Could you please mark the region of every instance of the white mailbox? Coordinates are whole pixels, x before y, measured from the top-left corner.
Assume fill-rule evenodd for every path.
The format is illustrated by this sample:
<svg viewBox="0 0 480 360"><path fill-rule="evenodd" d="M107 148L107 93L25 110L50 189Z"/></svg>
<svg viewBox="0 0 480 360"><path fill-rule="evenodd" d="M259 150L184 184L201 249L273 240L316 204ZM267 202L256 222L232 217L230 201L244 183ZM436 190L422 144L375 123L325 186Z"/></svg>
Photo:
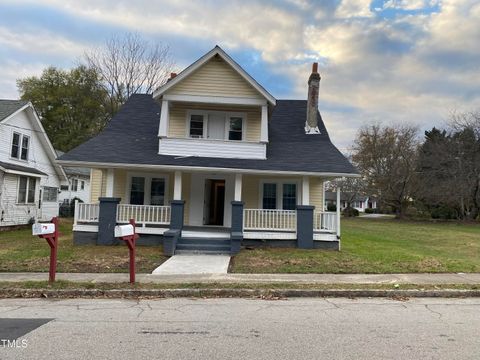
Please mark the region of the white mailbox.
<svg viewBox="0 0 480 360"><path fill-rule="evenodd" d="M134 229L133 225L129 224L127 225L119 225L115 226L114 232L114 236L117 237L121 237L130 236L134 234Z"/></svg>
<svg viewBox="0 0 480 360"><path fill-rule="evenodd" d="M51 234L55 232L55 224L51 223L36 223L32 225L32 235L44 235Z"/></svg>

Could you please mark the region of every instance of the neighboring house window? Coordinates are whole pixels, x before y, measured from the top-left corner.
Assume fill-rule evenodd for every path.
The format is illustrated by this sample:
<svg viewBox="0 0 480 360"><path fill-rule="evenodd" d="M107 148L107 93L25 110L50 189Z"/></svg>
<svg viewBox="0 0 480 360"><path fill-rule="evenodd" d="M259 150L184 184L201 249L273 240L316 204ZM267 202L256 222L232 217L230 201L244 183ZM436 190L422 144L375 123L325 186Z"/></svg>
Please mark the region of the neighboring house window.
<svg viewBox="0 0 480 360"><path fill-rule="evenodd" d="M35 201L36 178L24 176L19 176L19 184L17 201L19 204L34 203Z"/></svg>
<svg viewBox="0 0 480 360"><path fill-rule="evenodd" d="M47 186L43 187L43 201L46 202L57 202L58 190L58 188L56 187L45 187Z"/></svg>
<svg viewBox="0 0 480 360"><path fill-rule="evenodd" d="M153 205L162 206L166 204L166 196L167 182L165 177L155 176L131 176L130 181L130 187L129 191L130 195L130 204L143 205Z"/></svg>
<svg viewBox="0 0 480 360"><path fill-rule="evenodd" d="M282 201L283 207L282 205L283 210L295 210L297 202L296 195L297 191L296 190L296 184L283 184L283 194Z"/></svg>
<svg viewBox="0 0 480 360"><path fill-rule="evenodd" d="M193 138L203 138L204 136L204 116L202 115L196 114L192 114L190 117L190 121L189 136Z"/></svg>
<svg viewBox="0 0 480 360"><path fill-rule="evenodd" d="M264 183L263 186L263 201L262 208L265 209L276 209L277 197L277 184L275 183Z"/></svg>
<svg viewBox="0 0 480 360"><path fill-rule="evenodd" d="M243 128L243 118L238 116L233 116L229 117L229 127L228 140L242 140Z"/></svg>
<svg viewBox="0 0 480 360"><path fill-rule="evenodd" d="M85 182L83 181L81 181L81 190L84 190L85 186Z"/></svg>
<svg viewBox="0 0 480 360"><path fill-rule="evenodd" d="M162 205L162 207L165 203L165 180L162 178L152 178L151 181L150 204L153 205Z"/></svg>
<svg viewBox="0 0 480 360"><path fill-rule="evenodd" d="M17 159L28 160L29 143L30 143L29 139L30 139L28 136L15 132L13 134L11 152L11 157Z"/></svg>
<svg viewBox="0 0 480 360"><path fill-rule="evenodd" d="M144 204L145 186L145 178L143 177L132 177L131 180L130 200L130 204L142 205Z"/></svg>
<svg viewBox="0 0 480 360"><path fill-rule="evenodd" d="M78 191L78 179L72 179L71 190L74 192Z"/></svg>
<svg viewBox="0 0 480 360"><path fill-rule="evenodd" d="M61 191L68 191L69 188L68 185L61 185L60 188Z"/></svg>

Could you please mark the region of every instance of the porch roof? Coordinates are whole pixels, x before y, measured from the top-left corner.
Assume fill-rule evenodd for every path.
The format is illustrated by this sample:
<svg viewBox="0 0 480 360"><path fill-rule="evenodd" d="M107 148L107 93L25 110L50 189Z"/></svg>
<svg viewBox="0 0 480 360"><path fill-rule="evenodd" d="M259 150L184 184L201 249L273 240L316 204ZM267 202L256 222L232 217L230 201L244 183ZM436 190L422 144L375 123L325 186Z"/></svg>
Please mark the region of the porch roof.
<svg viewBox="0 0 480 360"><path fill-rule="evenodd" d="M129 164L150 166L154 165L193 168L217 168L288 172L303 172L325 174L338 174L353 175L358 172L331 142L319 112L318 114L320 135L306 135L304 129L307 102L303 100L278 100L269 122L269 142L267 146L267 160L261 160L195 157L181 157L158 154L158 130L161 105L153 99L151 95L137 94L130 97L101 133L67 153L59 157L59 163L66 165L81 166L99 164Z"/></svg>

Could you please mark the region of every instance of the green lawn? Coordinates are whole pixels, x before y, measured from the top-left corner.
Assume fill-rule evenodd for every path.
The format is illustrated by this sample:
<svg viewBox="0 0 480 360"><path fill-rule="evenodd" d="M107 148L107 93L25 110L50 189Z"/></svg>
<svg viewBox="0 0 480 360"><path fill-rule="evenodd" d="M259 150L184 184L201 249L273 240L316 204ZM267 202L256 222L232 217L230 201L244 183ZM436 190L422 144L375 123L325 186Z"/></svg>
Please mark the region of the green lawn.
<svg viewBox="0 0 480 360"><path fill-rule="evenodd" d="M95 246L91 245L79 246L74 246L72 239L72 221L68 219L61 219L60 228L62 235L59 240L57 272L128 272L129 256L128 248L124 246ZM17 272L28 271L48 271L50 248L45 240L31 235L31 227L18 230L6 231L0 231L0 271L13 271ZM162 247L151 247L137 246L136 259L137 272L149 273L167 259L162 254Z"/></svg>
<svg viewBox="0 0 480 360"><path fill-rule="evenodd" d="M377 219L356 218L352 219L342 219L342 234L341 251L332 251L268 248L241 251L234 261L233 272L240 273L391 273L414 272L480 272L480 224L434 223L406 221L391 219Z"/></svg>

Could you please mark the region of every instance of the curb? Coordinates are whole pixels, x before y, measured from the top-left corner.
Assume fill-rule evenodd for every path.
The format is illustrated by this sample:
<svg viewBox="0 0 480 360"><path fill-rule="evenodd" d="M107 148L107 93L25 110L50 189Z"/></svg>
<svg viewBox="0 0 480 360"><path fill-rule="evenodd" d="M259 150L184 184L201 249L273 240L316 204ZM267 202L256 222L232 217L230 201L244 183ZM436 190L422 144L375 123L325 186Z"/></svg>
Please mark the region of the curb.
<svg viewBox="0 0 480 360"><path fill-rule="evenodd" d="M396 298L400 299L405 298L451 298L480 297L480 290L415 290L411 289L407 290L363 290L359 289L355 290L329 289L320 290L302 289L114 289L110 290L88 289L60 289L56 290L48 289L3 289L0 294L0 298L167 298L190 297L207 297L216 298L220 297L227 298L233 297L246 298L256 297L268 299L274 299L304 297L339 297L354 298L371 297Z"/></svg>

